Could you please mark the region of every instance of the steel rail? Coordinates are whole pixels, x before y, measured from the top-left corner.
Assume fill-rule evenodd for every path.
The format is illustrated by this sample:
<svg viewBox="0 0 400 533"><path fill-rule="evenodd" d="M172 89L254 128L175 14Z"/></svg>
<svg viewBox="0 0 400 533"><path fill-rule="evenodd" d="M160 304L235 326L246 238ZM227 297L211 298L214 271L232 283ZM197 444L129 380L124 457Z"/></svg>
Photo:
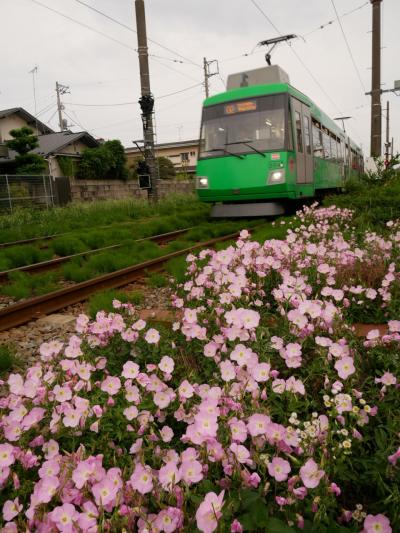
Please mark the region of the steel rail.
<svg viewBox="0 0 400 533"><path fill-rule="evenodd" d="M209 247L221 242L239 237L239 231L231 234L209 240L181 250L110 273L98 277L81 283L12 305L0 311L0 332L23 324L41 316L60 310L71 305L85 300L92 294L100 290L116 288L126 285L151 272L159 271L165 263L172 259L189 253L200 248Z"/></svg>
<svg viewBox="0 0 400 533"><path fill-rule="evenodd" d="M45 272L57 268L59 265L75 258L93 254L122 247L124 244L117 244L70 255L19 267L0 272L0 282L7 281L9 274L16 272L25 272L34 273ZM161 244L166 243L185 233L192 228L186 228L184 229L134 240L133 242L137 243L145 241L152 241Z"/></svg>
<svg viewBox="0 0 400 533"><path fill-rule="evenodd" d="M48 236L36 237L28 239L20 240L12 242L0 243L0 248L4 248L14 246L25 244L28 244L34 242L45 240L50 240L62 235L65 235L65 233L60 233L62 234L57 234Z"/></svg>

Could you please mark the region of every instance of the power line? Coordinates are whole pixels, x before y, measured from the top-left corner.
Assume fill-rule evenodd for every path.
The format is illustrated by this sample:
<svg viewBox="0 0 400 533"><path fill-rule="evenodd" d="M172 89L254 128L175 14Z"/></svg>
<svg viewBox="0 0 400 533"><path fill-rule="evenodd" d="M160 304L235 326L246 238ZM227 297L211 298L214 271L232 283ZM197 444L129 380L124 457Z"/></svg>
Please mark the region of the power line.
<svg viewBox="0 0 400 533"><path fill-rule="evenodd" d="M161 61L153 57L152 60L153 61L174 72L193 81L198 81L195 78L174 68L169 65L165 64Z"/></svg>
<svg viewBox="0 0 400 533"><path fill-rule="evenodd" d="M324 29L328 26L333 24L337 21L334 19L332 19L314 29L303 35L303 37L306 37L320 30ZM342 14L341 17L342 18L362 9L366 6L370 4L369 0L368 0L361 5L349 11Z"/></svg>
<svg viewBox="0 0 400 533"><path fill-rule="evenodd" d="M65 14L46 5L37 0L29 0L36 4L73 22L77 24L110 40L132 51L137 52L137 49L134 49L130 46L96 29Z"/></svg>
<svg viewBox="0 0 400 533"><path fill-rule="evenodd" d="M301 58L293 48L287 41L286 43L299 61L306 70L317 85L324 94L338 111L342 114L342 112L339 107L325 90L317 79ZM280 36L282 34L277 27L270 18L260 7L254 0L250 0L253 4Z"/></svg>
<svg viewBox="0 0 400 533"><path fill-rule="evenodd" d="M102 104L88 104L69 102L65 102L65 104L82 107L112 107L130 105L135 105L139 102L135 101L131 101L129 102L112 103ZM155 100L163 99L164 98L185 92L199 86L204 83L200 82L192 86L176 91L156 97Z"/></svg>
<svg viewBox="0 0 400 533"><path fill-rule="evenodd" d="M358 68L345 33L335 5L334 0L331 0L332 6L335 12L344 40L356 73L361 85L363 90L363 94L365 94L366 90L365 86L362 79Z"/></svg>
<svg viewBox="0 0 400 533"><path fill-rule="evenodd" d="M106 18L132 32L137 33L134 29L118 20L86 3L81 0L74 0L78 3L97 13ZM148 42L149 41L179 57L196 66L202 68L201 66L190 59L171 49L163 45L152 39L148 38Z"/></svg>

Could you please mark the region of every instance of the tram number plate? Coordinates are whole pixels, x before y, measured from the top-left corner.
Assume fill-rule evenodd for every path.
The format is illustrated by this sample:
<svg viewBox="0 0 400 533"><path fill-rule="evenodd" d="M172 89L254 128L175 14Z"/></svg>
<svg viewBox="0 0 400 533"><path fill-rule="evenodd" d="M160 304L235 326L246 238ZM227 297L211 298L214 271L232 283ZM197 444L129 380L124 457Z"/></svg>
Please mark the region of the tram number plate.
<svg viewBox="0 0 400 533"><path fill-rule="evenodd" d="M257 102L256 100L253 100L249 101L244 101L228 104L224 106L224 113L228 115L244 112L251 111L255 111L257 108Z"/></svg>

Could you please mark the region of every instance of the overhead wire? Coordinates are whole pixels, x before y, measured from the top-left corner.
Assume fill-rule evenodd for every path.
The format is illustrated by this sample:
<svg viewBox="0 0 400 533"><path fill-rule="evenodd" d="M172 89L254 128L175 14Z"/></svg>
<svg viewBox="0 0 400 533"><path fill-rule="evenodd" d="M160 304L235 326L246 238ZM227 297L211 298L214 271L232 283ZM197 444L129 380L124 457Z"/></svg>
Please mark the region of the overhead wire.
<svg viewBox="0 0 400 533"><path fill-rule="evenodd" d="M344 40L353 65L363 90L364 96L366 92L366 89L355 60L350 46L347 38L337 10L336 7L334 0L331 0L331 3L336 15L338 24L339 24L343 38Z"/></svg>
<svg viewBox="0 0 400 533"><path fill-rule="evenodd" d="M66 102L64 103L72 106L85 107L112 107L130 105L137 105L139 101L130 101L128 102L94 104L82 103ZM203 82L201 82L186 88L159 96L154 99L159 100L165 98L178 94L185 92L201 85L203 85Z"/></svg>
<svg viewBox="0 0 400 533"><path fill-rule="evenodd" d="M130 31L136 34L137 33L134 29L120 21L86 3L81 0L74 0L78 3L108 19ZM166 46L148 37L147 38L149 42L151 42L175 55L198 67L202 68L202 65L195 63L192 59L188 58Z"/></svg>
<svg viewBox="0 0 400 533"><path fill-rule="evenodd" d="M137 49L134 49L129 45L94 28L63 13L59 11L44 4L38 0L29 0L32 2L71 21L79 25L108 39L132 51L137 52Z"/></svg>
<svg viewBox="0 0 400 533"><path fill-rule="evenodd" d="M325 90L318 80L311 71L291 45L286 41L286 43L290 49L314 81L318 86L323 93L335 108L341 113L342 113L341 109ZM262 10L255 0L250 0L251 2L266 19L279 35L282 36L282 34L275 24L273 22L269 16Z"/></svg>
<svg viewBox="0 0 400 533"><path fill-rule="evenodd" d="M333 19L325 23L310 31L305 34L302 35L303 39L304 38L320 30L324 29L328 26L334 24L337 20ZM370 0L368 0L361 5L351 10L340 15L341 17L342 18L362 9L366 6L370 4Z"/></svg>

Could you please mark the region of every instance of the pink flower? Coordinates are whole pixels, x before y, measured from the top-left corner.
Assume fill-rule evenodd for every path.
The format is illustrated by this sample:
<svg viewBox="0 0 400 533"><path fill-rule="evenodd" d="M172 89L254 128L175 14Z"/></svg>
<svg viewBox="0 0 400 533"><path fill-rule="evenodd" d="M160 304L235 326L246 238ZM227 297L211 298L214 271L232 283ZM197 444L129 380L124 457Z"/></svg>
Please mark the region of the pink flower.
<svg viewBox="0 0 400 533"><path fill-rule="evenodd" d="M284 481L288 478L288 474L289 474L291 470L290 463L286 460L279 457L274 457L268 465L268 473L278 481Z"/></svg>
<svg viewBox="0 0 400 533"><path fill-rule="evenodd" d="M15 462L14 452L14 448L12 445L6 444L0 444L0 468L7 467L11 465Z"/></svg>
<svg viewBox="0 0 400 533"><path fill-rule="evenodd" d="M194 389L192 385L186 380L184 380L179 387L178 392L179 390L179 396L182 398L187 398L187 399L192 397L194 393Z"/></svg>
<svg viewBox="0 0 400 533"><path fill-rule="evenodd" d="M203 479L203 472L202 465L199 461L195 460L184 460L180 467L180 471L182 480L189 485L193 483L197 483Z"/></svg>
<svg viewBox="0 0 400 533"><path fill-rule="evenodd" d="M151 328L146 332L145 339L148 344L157 344L159 341L160 340L160 336L159 332L155 329L153 328Z"/></svg>
<svg viewBox="0 0 400 533"><path fill-rule="evenodd" d="M87 531L93 528L93 531L96 531L97 519L99 513L94 503L90 501L86 501L83 505L84 512L79 514L78 521L78 525L83 531Z"/></svg>
<svg viewBox="0 0 400 533"><path fill-rule="evenodd" d="M259 363L252 367L251 370L251 374L255 381L260 382L264 382L268 380L269 378L269 374L271 367L271 365L267 363Z"/></svg>
<svg viewBox="0 0 400 533"><path fill-rule="evenodd" d="M23 508L23 507L20 503L19 505L19 501L18 497L13 500L14 501L8 500L6 501L3 506L3 517L5 521L10 521L14 518L20 513Z"/></svg>
<svg viewBox="0 0 400 533"><path fill-rule="evenodd" d="M171 490L172 486L180 482L181 477L180 473L177 468L176 463L172 461L170 461L160 468L158 475L160 483L164 490Z"/></svg>
<svg viewBox="0 0 400 533"><path fill-rule="evenodd" d="M167 442L166 443L171 441L174 435L174 433L172 429L168 426L163 426L163 427L160 432L163 442Z"/></svg>
<svg viewBox="0 0 400 533"><path fill-rule="evenodd" d="M61 403L67 401L69 401L72 397L72 393L71 389L67 386L60 387L59 385L56 385L53 390L54 395L56 400Z"/></svg>
<svg viewBox="0 0 400 533"><path fill-rule="evenodd" d="M124 416L130 421L137 417L138 415L138 410L136 406L131 406L123 410L123 412Z"/></svg>
<svg viewBox="0 0 400 533"><path fill-rule="evenodd" d="M242 445L238 445L237 443L233 443L230 445L230 449L234 454L238 462L244 464L251 464L252 462L250 459L250 453L247 448Z"/></svg>
<svg viewBox="0 0 400 533"><path fill-rule="evenodd" d="M96 504L104 506L114 502L117 494L118 488L115 484L111 478L105 477L100 482L93 485L91 490L95 499Z"/></svg>
<svg viewBox="0 0 400 533"><path fill-rule="evenodd" d="M138 376L140 368L138 364L131 361L127 361L123 366L122 376L126 378L127 379L134 379Z"/></svg>
<svg viewBox="0 0 400 533"><path fill-rule="evenodd" d="M207 493L203 501L200 505L196 513L196 521L198 529L203 533L212 533L218 527L218 521L222 515L221 510L223 505L224 491L222 491L218 496L213 492Z"/></svg>
<svg viewBox="0 0 400 533"><path fill-rule="evenodd" d="M399 447L396 452L388 457L388 461L393 465L396 465L397 462L400 458L400 447Z"/></svg>
<svg viewBox="0 0 400 533"><path fill-rule="evenodd" d="M172 374L175 364L174 365L174 361L171 357L167 356L163 356L158 366L162 372L168 374Z"/></svg>
<svg viewBox="0 0 400 533"><path fill-rule="evenodd" d="M75 508L72 504L68 503L64 503L63 505L55 508L50 514L52 521L55 522L60 532L69 532L73 531L73 523L77 521L79 515Z"/></svg>
<svg viewBox="0 0 400 533"><path fill-rule="evenodd" d="M133 473L130 479L130 483L133 489L136 490L142 494L150 493L153 489L153 481L152 477L151 468L145 465L137 464Z"/></svg>
<svg viewBox="0 0 400 533"><path fill-rule="evenodd" d="M315 488L318 486L321 479L325 474L324 470L319 470L318 465L313 459L309 459L300 469L300 476L303 483L307 488Z"/></svg>
<svg viewBox="0 0 400 533"><path fill-rule="evenodd" d="M392 529L390 525L390 522L388 518L382 514L376 515L367 515L363 524L365 533L391 533Z"/></svg>
<svg viewBox="0 0 400 533"><path fill-rule="evenodd" d="M234 379L235 379L236 375L235 367L231 361L227 360L220 363L221 377L223 381L228 382Z"/></svg>
<svg viewBox="0 0 400 533"><path fill-rule="evenodd" d="M117 394L121 387L121 382L119 378L117 377L112 376L108 376L101 384L101 390L108 393L109 395L113 395Z"/></svg>
<svg viewBox="0 0 400 533"><path fill-rule="evenodd" d="M391 373L390 372L386 372L379 378L375 378L375 383L381 383L386 386L395 385L397 381L396 377Z"/></svg>
<svg viewBox="0 0 400 533"><path fill-rule="evenodd" d="M236 519L235 518L231 525L231 529L230 532L233 533L243 533L243 528L240 522Z"/></svg>
<svg viewBox="0 0 400 533"><path fill-rule="evenodd" d="M249 417L247 425L250 435L254 437L260 435L265 434L267 427L270 422L270 418L266 415L258 414L257 413Z"/></svg>
<svg viewBox="0 0 400 533"><path fill-rule="evenodd" d="M341 379L345 379L350 375L351 375L356 372L355 371L354 363L353 358L352 358L348 356L345 356L338 360L337 360L334 366L337 371L339 376Z"/></svg>

